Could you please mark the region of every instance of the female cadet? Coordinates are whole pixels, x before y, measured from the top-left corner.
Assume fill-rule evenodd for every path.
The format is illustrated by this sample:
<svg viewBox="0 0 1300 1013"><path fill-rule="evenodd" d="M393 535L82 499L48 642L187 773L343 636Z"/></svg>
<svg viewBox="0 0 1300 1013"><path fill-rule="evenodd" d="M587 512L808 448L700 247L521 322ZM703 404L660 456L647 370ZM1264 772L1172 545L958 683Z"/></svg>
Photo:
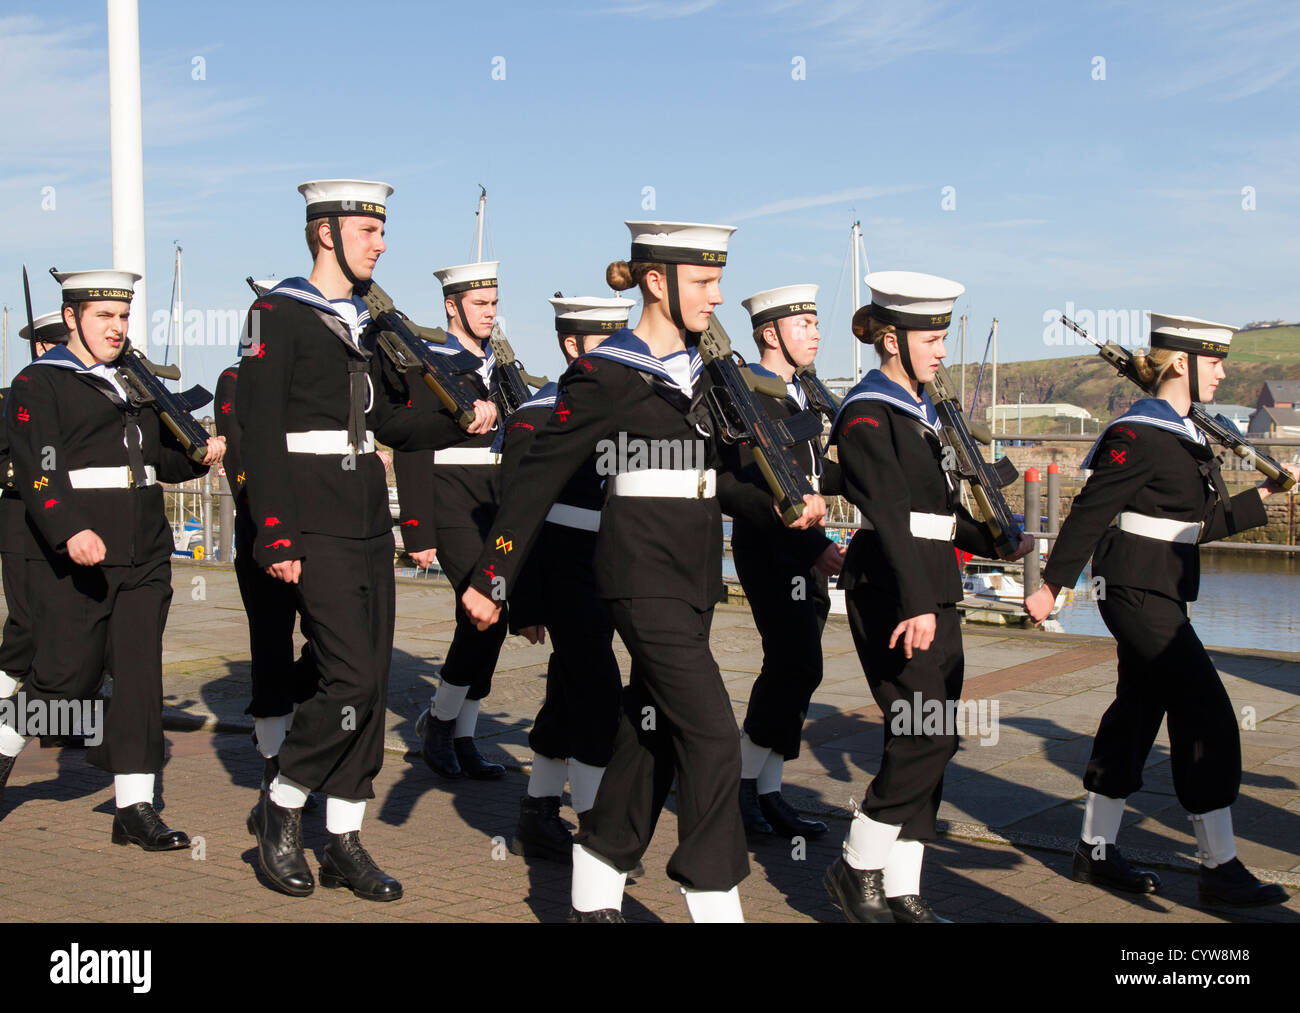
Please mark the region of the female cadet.
<svg viewBox="0 0 1300 1013"><path fill-rule="evenodd" d="M667 873L682 886L693 921L741 921L737 885L749 869L737 802L741 756L731 704L708 646L712 610L721 593L722 512L772 510L771 496L709 467L715 456L705 395L710 382L693 341L722 300L719 287L731 227L680 223L627 222L633 238L630 261L610 264L606 280L617 291L639 286L645 307L636 329L623 329L575 361L563 378L555 410L519 468L463 600L467 612L483 625L491 623L551 505L575 470L596 450L599 468L608 478L595 559L596 583L633 662L614 754L573 846L572 921L619 921L624 879L645 851L673 779L678 776L679 842ZM824 517L824 501L809 495L798 527L808 528Z"/></svg>
<svg viewBox="0 0 1300 1013"><path fill-rule="evenodd" d="M535 756L511 849L517 854L571 862L573 840L559 813L562 792L567 778L573 807L579 817L592 807L605 768L612 755L621 712L622 681L613 648L614 623L597 589L593 566L606 480L598 473L595 453L571 477L552 507L508 603L511 629L540 644L549 630L554 644L546 675L546 695L528 737ZM567 365L626 327L632 300L621 298L568 298L552 297L557 335ZM502 448L502 487L509 488L519 464L555 408L559 386L549 382L507 420Z"/></svg>
<svg viewBox="0 0 1300 1013"><path fill-rule="evenodd" d="M1187 603L1196 599L1199 581L1199 543L1267 523L1262 501L1279 487L1269 481L1229 499L1214 453L1186 416L1193 403L1212 400L1231 343L1232 327L1199 319L1151 314L1150 353L1134 357L1141 379L1154 393L1111 422L1081 465L1094 471L1072 506L1045 568L1043 586L1025 600L1025 610L1036 623L1045 619L1061 587L1072 587L1091 554L1094 574L1105 582L1098 603L1101 616L1117 642L1118 672L1116 698L1101 719L1084 779L1088 791L1081 840L1075 847L1073 879L1135 893L1155 892L1160 882L1153 873L1130 868L1115 845L1127 797L1142 786L1142 767L1167 713L1173 781L1179 801L1191 814L1200 858L1199 891L1201 902L1253 906L1286 902L1283 887L1259 882L1236 857L1230 807L1237 795L1241 776L1240 740L1233 706L1215 668L1188 619Z"/></svg>
<svg viewBox="0 0 1300 1013"><path fill-rule="evenodd" d="M962 690L964 660L956 604L963 595L952 545L983 556L995 555L993 536L961 506L943 462L936 413L922 386L934 378L945 355L944 341L954 302L965 287L943 278L910 272L879 272L867 276L873 303L854 314L854 335L873 344L882 361L846 396L829 441L838 446L843 494L862 511L863 529L851 540L838 585L845 590L850 629L874 698L886 716L881 766L850 826L843 853L827 870L823 883L849 922L944 922L918 894L924 842L933 839L946 764L958 748L953 715ZM922 715L911 713L919 703L924 715L940 709L945 718L939 733L920 733ZM1025 535L1015 559L1032 548L1032 539Z"/></svg>

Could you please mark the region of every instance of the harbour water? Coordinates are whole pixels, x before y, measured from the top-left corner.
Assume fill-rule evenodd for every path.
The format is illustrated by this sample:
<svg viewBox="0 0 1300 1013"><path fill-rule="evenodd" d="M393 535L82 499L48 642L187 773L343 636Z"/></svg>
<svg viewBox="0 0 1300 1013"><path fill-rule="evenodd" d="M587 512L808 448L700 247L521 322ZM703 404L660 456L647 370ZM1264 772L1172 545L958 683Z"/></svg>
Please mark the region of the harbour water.
<svg viewBox="0 0 1300 1013"><path fill-rule="evenodd" d="M1241 553L1202 552L1202 576L1198 601L1190 604L1189 613L1200 639L1207 645L1282 651L1300 651L1300 556L1270 553ZM1076 594L1073 601L1062 608L1058 618L1067 633L1108 635L1095 602L1085 594Z"/></svg>

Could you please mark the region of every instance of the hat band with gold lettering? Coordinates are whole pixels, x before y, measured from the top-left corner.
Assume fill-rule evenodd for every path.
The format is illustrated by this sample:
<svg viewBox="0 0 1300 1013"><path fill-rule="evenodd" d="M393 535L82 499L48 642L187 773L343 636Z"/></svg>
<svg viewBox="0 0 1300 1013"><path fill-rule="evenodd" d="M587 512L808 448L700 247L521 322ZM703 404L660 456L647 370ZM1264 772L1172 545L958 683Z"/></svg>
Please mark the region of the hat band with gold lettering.
<svg viewBox="0 0 1300 1013"><path fill-rule="evenodd" d="M723 267L726 263L727 255L726 251L716 251L638 243L633 243L631 247L631 262L663 263L667 264L671 263L698 266Z"/></svg>
<svg viewBox="0 0 1300 1013"><path fill-rule="evenodd" d="M386 220L386 206L376 202L353 200L333 200L313 203L307 206L306 213L307 221L334 216L346 217L350 216L373 217L382 221Z"/></svg>
<svg viewBox="0 0 1300 1013"><path fill-rule="evenodd" d="M1171 335L1157 331L1152 332L1150 342L1152 348L1160 348L1218 357L1226 357L1229 353L1230 345L1221 341L1177 335Z"/></svg>
<svg viewBox="0 0 1300 1013"><path fill-rule="evenodd" d="M123 301L128 303L132 302L133 290L118 288L88 288L74 289L64 288L62 292L63 302L79 302L105 300Z"/></svg>
<svg viewBox="0 0 1300 1013"><path fill-rule="evenodd" d="M443 284L443 296L447 297L467 291L485 288L493 288L498 286L498 278L479 279L452 283L448 282Z"/></svg>
<svg viewBox="0 0 1300 1013"><path fill-rule="evenodd" d="M787 317L805 314L817 314L817 307L815 302L799 302L771 307L754 315L751 319L752 326L757 327L772 321Z"/></svg>
<svg viewBox="0 0 1300 1013"><path fill-rule="evenodd" d="M561 335L576 334L593 335L610 334L627 326L627 320L607 320L567 319L557 318L555 322L556 333Z"/></svg>
<svg viewBox="0 0 1300 1013"><path fill-rule="evenodd" d="M892 325L908 330L943 330L950 326L952 315L951 311L941 314L924 314L908 313L871 303L870 315L881 324Z"/></svg>

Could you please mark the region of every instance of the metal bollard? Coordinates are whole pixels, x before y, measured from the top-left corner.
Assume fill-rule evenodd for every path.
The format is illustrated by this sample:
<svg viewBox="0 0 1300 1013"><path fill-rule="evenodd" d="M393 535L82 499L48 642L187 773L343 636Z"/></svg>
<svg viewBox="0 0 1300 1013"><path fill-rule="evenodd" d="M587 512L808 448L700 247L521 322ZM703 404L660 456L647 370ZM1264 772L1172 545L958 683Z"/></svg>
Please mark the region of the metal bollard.
<svg viewBox="0 0 1300 1013"><path fill-rule="evenodd" d="M221 488L225 494L220 497L218 510L219 514L219 544L220 560L224 563L233 562L234 524L234 499L233 492L230 487L228 476L223 476L221 480Z"/></svg>
<svg viewBox="0 0 1300 1013"><path fill-rule="evenodd" d="M212 473L210 468L204 475L202 481L202 501L203 547L203 558L207 560L211 559L213 552L212 533L213 529L212 518L213 497L212 492ZM211 434L213 430L211 418L204 418L203 423L204 427Z"/></svg>
<svg viewBox="0 0 1300 1013"><path fill-rule="evenodd" d="M1057 462L1052 462L1048 465L1046 490L1047 500L1047 532L1054 535L1059 532L1060 524L1060 470ZM1051 547L1049 543L1049 552Z"/></svg>
<svg viewBox="0 0 1300 1013"><path fill-rule="evenodd" d="M1035 536L1041 532L1041 479L1039 470L1033 467L1026 469L1024 487L1024 531ZM1040 567L1038 540L1036 536L1034 547L1024 558L1024 592L1029 594L1036 590L1039 583Z"/></svg>

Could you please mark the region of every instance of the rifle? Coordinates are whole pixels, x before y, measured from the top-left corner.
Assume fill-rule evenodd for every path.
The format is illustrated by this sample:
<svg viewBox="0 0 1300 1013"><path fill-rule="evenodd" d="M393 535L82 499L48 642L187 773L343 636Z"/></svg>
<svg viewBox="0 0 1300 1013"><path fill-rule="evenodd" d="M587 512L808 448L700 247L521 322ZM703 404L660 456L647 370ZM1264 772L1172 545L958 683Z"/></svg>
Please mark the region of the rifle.
<svg viewBox="0 0 1300 1013"><path fill-rule="evenodd" d="M452 356L430 352L425 344L426 340L441 345L447 344L447 333L441 328L426 328L415 324L399 311L385 291L373 279L364 290L358 292L378 327L378 344L402 374L420 370L425 381L463 430L468 430L475 420L474 404L486 396L471 376L476 372L477 362L466 368L459 355Z"/></svg>
<svg viewBox="0 0 1300 1013"><path fill-rule="evenodd" d="M827 421L833 422L839 410L841 401L820 380L813 365L796 368L794 376L801 386L812 410L824 416Z"/></svg>
<svg viewBox="0 0 1300 1013"><path fill-rule="evenodd" d="M174 393L166 389L159 379L180 380L180 370L174 366L163 366L153 363L132 346L129 338L124 340L122 351L113 364L131 403L137 406L152 404L158 412L162 421L181 443L188 457L196 463L201 463L206 455L209 435L204 427L190 414L212 402L212 394L199 384L182 393Z"/></svg>
<svg viewBox="0 0 1300 1013"><path fill-rule="evenodd" d="M494 322L490 338L490 346L495 359L495 372L492 395L497 404L499 418L504 421L532 396L528 389L530 385L539 389L547 383L547 377L535 377L525 372L515 356L512 347L502 331L499 324Z"/></svg>
<svg viewBox="0 0 1300 1013"><path fill-rule="evenodd" d="M1296 486L1296 479L1276 460L1242 437L1231 420L1221 414L1212 417L1201 405L1193 403L1188 416L1195 426L1210 439L1231 451L1276 484L1284 492ZM1118 374L1132 381L1147 394L1154 396L1154 391L1141 381L1134 366L1132 353L1114 342L1099 342L1072 320L1062 314L1060 321L1081 337L1098 348L1100 355L1117 369Z"/></svg>
<svg viewBox="0 0 1300 1013"><path fill-rule="evenodd" d="M753 396L757 392L779 399L788 395L784 383L778 378L760 377L734 359L729 337L715 314L710 314L708 328L699 336L698 351L716 383L707 391L711 406L720 426L720 438L729 443L742 442L750 446L756 461L777 503L778 510L787 525L799 519L805 507L803 496L814 495L814 491L790 449L794 444L820 435L823 429L820 418L807 409L783 420L773 419Z"/></svg>
<svg viewBox="0 0 1300 1013"><path fill-rule="evenodd" d="M1015 521L1001 489L1015 481L1019 473L1009 459L1004 457L995 464L985 462L969 425L962 411L959 399L943 366L939 365L935 378L925 385L941 422L940 437L955 456L954 470L959 478L967 482L981 518L991 531L999 555L1008 559L1018 550L1022 532L1020 525Z"/></svg>

